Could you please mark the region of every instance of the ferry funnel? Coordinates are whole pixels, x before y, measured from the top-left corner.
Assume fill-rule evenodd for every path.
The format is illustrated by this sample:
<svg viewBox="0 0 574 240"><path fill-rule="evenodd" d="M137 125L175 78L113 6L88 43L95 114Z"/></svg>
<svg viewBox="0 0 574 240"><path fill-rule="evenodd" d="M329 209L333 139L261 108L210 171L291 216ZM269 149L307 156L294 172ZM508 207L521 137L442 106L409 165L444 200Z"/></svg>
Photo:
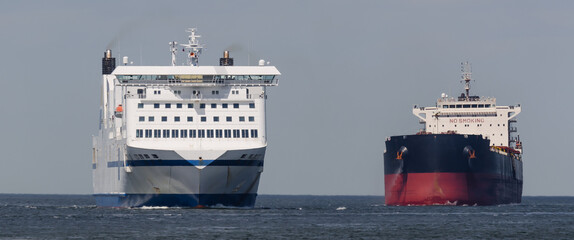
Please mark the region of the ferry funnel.
<svg viewBox="0 0 574 240"><path fill-rule="evenodd" d="M224 55L223 58L220 58L220 66L233 66L233 58L230 58L229 55L229 51L224 51Z"/></svg>
<svg viewBox="0 0 574 240"><path fill-rule="evenodd" d="M104 58L102 58L102 74L111 74L115 68L115 58L112 57L112 53L110 49L107 49L104 53Z"/></svg>

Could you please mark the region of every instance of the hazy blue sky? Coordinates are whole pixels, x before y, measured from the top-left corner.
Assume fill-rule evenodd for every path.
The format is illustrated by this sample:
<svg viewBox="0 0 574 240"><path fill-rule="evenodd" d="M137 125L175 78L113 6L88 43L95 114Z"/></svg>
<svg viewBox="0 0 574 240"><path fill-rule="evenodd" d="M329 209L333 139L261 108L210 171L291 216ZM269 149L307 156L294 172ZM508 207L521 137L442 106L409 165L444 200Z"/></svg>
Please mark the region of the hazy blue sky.
<svg viewBox="0 0 574 240"><path fill-rule="evenodd" d="M420 1L162 1L145 3L138 1L4 1L0 4L0 80L2 84L0 130L0 193L63 193L88 194L92 192L91 161L91 135L97 134L102 55L109 45L117 58L126 55L137 65L170 65L169 41L185 41L187 27L197 27L207 48L199 62L203 65L216 65L224 48L233 48L232 55L237 65L254 64L259 57L268 60L282 72L279 86L270 89L268 104L268 149L259 194L384 195L383 162L384 141L387 136L416 133L421 126L411 112L412 105L432 106L443 91L451 96L461 93L460 62L471 61L473 69L472 91L478 95L497 97L499 105L523 104L517 127L524 144L524 195L574 195L574 155L571 151L574 134L572 103L574 86L570 72L574 63L574 2L570 1Z"/></svg>

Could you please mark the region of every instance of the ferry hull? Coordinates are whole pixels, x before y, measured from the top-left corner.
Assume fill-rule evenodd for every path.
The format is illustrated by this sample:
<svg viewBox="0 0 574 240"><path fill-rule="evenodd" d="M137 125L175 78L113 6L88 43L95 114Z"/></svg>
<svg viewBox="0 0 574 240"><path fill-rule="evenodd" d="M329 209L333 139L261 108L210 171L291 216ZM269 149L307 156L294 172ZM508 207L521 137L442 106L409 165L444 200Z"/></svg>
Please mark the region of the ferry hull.
<svg viewBox="0 0 574 240"><path fill-rule="evenodd" d="M386 141L387 150L384 155L385 173L385 204L390 205L426 205L445 204L490 205L514 203L520 203L522 194L522 163L519 156L490 151L489 140L483 139L481 135L430 134L428 135L417 135L395 136Z"/></svg>
<svg viewBox="0 0 574 240"><path fill-rule="evenodd" d="M144 152L156 154L164 160L153 160L147 159L105 162L93 165L95 197L97 206L108 207L137 207L150 206L183 207L253 207L255 203L260 177L263 170L263 159L265 148L237 150L227 151L215 160L207 160L166 159L161 156L169 156L176 158L177 154L172 151L135 148L128 148L128 153ZM241 158L241 156L258 156L257 159Z"/></svg>

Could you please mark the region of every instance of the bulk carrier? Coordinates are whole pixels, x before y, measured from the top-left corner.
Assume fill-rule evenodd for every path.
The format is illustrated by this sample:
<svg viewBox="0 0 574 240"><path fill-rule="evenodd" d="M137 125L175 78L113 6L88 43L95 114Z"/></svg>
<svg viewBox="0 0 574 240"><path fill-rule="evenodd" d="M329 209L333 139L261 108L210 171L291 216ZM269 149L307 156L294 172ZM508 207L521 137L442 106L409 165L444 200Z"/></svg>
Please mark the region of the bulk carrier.
<svg viewBox="0 0 574 240"><path fill-rule="evenodd" d="M487 98L470 95L471 72L469 63L462 63L462 69L465 92L456 98L452 98L443 93L434 107L413 107L413 114L419 118L425 128L415 135L392 136L385 141L386 149L384 154L385 188L385 205L440 205L444 204L463 205L495 205L521 202L523 180L522 169L522 144L517 133L516 117L521 111L521 106L496 106L496 98Z"/></svg>
<svg viewBox="0 0 574 240"><path fill-rule="evenodd" d="M280 72L261 59L258 66L234 66L227 50L218 66L199 66L199 57L203 49L198 40L195 29L188 29L189 39L185 45L170 41L171 66L134 66L128 63L127 57L123 57L123 64L118 67L110 49L105 51L103 60L99 135L93 137L93 183L95 200L98 206L121 207L159 206L200 207L220 206L231 207L254 207L267 144L265 105L268 87L277 85ZM187 65L176 66L176 55L179 51L187 55Z"/></svg>

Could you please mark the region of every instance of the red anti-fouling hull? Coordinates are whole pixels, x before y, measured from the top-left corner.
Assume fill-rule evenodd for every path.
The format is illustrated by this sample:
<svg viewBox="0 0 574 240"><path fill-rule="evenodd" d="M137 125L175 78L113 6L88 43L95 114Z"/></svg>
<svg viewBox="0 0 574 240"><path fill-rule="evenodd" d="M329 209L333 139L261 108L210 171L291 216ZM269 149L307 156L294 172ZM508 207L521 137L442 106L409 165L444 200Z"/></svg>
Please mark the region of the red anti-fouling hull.
<svg viewBox="0 0 574 240"><path fill-rule="evenodd" d="M412 135L391 137L386 143L387 150L384 157L385 165L385 204L390 205L423 205L446 204L491 205L513 203L520 203L522 192L522 162L519 155L490 151L489 140L477 135L432 134L430 135Z"/></svg>
<svg viewBox="0 0 574 240"><path fill-rule="evenodd" d="M472 205L491 205L507 203L519 203L522 189L521 183L517 181L507 180L501 179L495 175L483 174L461 173L411 173L409 174L391 174L385 175L385 203L388 205L430 205L441 204Z"/></svg>

